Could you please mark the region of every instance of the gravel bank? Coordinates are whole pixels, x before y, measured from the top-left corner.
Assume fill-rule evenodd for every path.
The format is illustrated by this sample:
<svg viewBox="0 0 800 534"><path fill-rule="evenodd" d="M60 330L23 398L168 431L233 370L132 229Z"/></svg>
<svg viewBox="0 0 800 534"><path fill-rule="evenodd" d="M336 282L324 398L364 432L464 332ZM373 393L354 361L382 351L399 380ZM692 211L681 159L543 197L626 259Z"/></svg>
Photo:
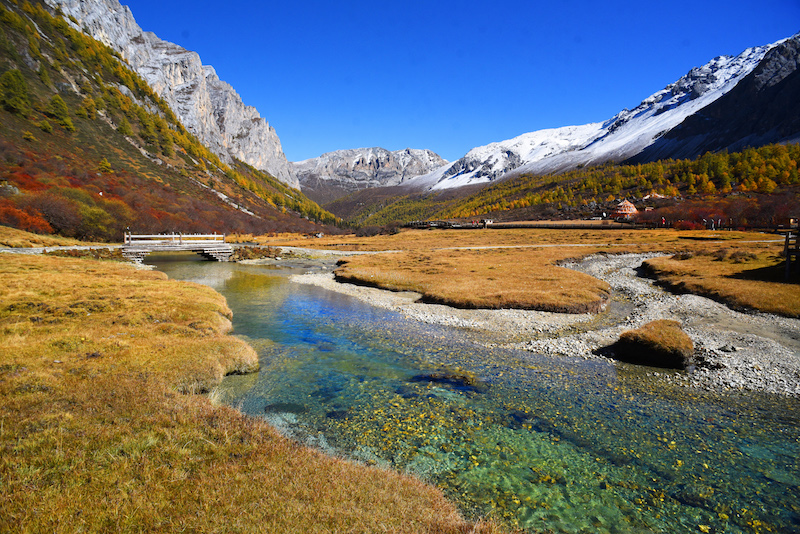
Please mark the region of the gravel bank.
<svg viewBox="0 0 800 534"><path fill-rule="evenodd" d="M290 280L294 282L314 285L355 297L374 306L399 312L413 319L430 324L489 331L500 335L507 334L525 334L532 336L557 333L567 327L591 321L593 316L587 314L577 315L521 310L464 310L436 304L425 304L417 302L421 295L414 292L395 292L362 286L336 282L332 273L311 273L291 276Z"/></svg>
<svg viewBox="0 0 800 534"><path fill-rule="evenodd" d="M740 313L704 297L692 295L676 295L666 292L638 274L642 260L659 255L624 254L620 255L597 255L564 265L604 280L612 286L612 300L607 310L597 316L564 314L522 310L462 310L444 306L417 303L420 294L408 292L400 293L336 282L331 273L317 273L291 276L294 282L314 285L356 297L372 305L396 311L416 320L432 324L486 331L496 335L498 345L530 351L555 357L563 355L587 358L604 358L594 352L613 343L621 333L657 319L678 320L694 342L697 365L688 371L679 373L653 371L668 381L705 390L746 390L800 396L800 321L762 313Z"/></svg>

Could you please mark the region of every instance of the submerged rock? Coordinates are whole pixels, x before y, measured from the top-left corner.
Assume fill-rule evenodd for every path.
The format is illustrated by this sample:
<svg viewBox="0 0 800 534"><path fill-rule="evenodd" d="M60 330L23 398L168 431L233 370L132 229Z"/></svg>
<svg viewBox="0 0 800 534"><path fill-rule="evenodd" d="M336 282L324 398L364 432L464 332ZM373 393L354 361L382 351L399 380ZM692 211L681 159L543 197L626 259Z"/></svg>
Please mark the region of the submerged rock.
<svg viewBox="0 0 800 534"><path fill-rule="evenodd" d="M414 375L408 382L427 382L444 386L461 391L474 392L482 392L486 390L488 386L486 384L479 382L477 378L473 375L443 371Z"/></svg>

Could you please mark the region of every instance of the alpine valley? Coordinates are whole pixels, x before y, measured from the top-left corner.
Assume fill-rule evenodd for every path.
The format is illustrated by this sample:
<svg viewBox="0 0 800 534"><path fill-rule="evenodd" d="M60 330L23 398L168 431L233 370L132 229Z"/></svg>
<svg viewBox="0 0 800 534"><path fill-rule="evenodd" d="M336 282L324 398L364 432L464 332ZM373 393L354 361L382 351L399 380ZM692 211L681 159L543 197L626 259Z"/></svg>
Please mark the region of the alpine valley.
<svg viewBox="0 0 800 534"><path fill-rule="evenodd" d="M749 48L737 56L719 56L642 101L603 122L536 131L476 148L452 163L426 149L389 150L379 147L342 150L294 163L287 161L276 131L196 54L140 28L129 8L116 0L43 0L39 2L0 0L0 74L2 78L0 140L3 159L0 223L23 229L89 239L119 239L125 226L148 231L207 231L242 232L291 230L318 233L321 223L352 227L377 226L414 220L483 217L503 220L591 217L607 212L622 199L660 198L659 207L674 210L678 199L708 203L707 197L749 205L748 221L762 220L777 204L797 205L798 174L795 144L800 138L799 34L775 43ZM730 210L723 206L719 215L727 217Z"/></svg>
<svg viewBox="0 0 800 534"><path fill-rule="evenodd" d="M286 231L314 233L339 231L336 218L302 194L275 132L254 108L245 106L235 91L192 53L140 30L129 10L114 0L95 0L54 3L1 0L0 9L0 224L30 231L88 240L121 241L124 228L143 233L179 232L262 233Z"/></svg>

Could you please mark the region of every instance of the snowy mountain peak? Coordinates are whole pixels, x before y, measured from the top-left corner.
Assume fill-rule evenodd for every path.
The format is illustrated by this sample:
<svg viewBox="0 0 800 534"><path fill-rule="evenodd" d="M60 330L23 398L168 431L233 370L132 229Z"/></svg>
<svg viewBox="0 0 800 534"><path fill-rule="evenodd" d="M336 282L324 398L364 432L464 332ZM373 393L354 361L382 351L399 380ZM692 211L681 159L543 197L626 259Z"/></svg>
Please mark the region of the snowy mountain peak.
<svg viewBox="0 0 800 534"><path fill-rule="evenodd" d="M439 190L492 181L507 176L523 173L545 174L559 172L585 165L599 164L609 161L622 161L638 154L662 135L728 92L757 67L769 50L786 41L786 39L770 45L748 48L737 56L719 56L702 66L693 68L680 79L648 97L633 109L626 109L604 122L535 131L507 140L472 149L463 158L410 181L406 185L415 189Z"/></svg>
<svg viewBox="0 0 800 534"><path fill-rule="evenodd" d="M726 93L755 68L769 49L780 43L776 43L772 45L749 48L737 56L718 56L703 66L693 68L676 82L646 98L634 110L623 110L604 125L611 133L633 118L656 115L666 112L703 97L717 98Z"/></svg>

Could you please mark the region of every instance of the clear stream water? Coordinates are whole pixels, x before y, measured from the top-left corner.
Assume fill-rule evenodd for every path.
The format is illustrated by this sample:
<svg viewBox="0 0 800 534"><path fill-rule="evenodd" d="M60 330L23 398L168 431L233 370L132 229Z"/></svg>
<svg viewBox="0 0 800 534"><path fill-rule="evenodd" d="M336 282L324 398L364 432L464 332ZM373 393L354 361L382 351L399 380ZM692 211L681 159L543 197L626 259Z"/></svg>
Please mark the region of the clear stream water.
<svg viewBox="0 0 800 534"><path fill-rule="evenodd" d="M279 268L196 261L190 255L176 258L154 258L153 263L172 278L207 284L225 296L234 314L234 333L250 342L262 358L260 374L227 377L220 390L223 401L253 416L266 418L286 434L335 454L416 474L441 488L470 516L492 515L532 532L594 533L699 532L800 532L800 399L750 394L710 394L673 387L637 367L573 358L548 358L527 352L488 348L482 335L465 330L423 325L334 292L287 281L288 274L307 272L313 265Z"/></svg>

